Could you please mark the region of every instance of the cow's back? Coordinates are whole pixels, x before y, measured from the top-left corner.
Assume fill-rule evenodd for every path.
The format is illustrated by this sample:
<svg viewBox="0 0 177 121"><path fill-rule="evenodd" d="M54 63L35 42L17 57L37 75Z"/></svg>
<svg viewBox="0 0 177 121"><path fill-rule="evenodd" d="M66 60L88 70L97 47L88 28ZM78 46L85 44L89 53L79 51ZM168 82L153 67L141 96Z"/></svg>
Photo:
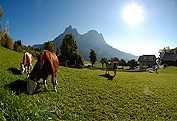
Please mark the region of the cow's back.
<svg viewBox="0 0 177 121"><path fill-rule="evenodd" d="M46 61L48 61L50 65L52 70L53 70L53 73L57 72L59 65L59 61L57 56L55 56L57 55L53 53L48 51L49 50L44 50Z"/></svg>
<svg viewBox="0 0 177 121"><path fill-rule="evenodd" d="M33 70L30 75L30 78L33 79L39 80L41 78L47 78L48 74L52 74L57 72L59 65L59 61L57 57L54 53L47 51L49 50L44 50L40 55L36 64L33 69Z"/></svg>
<svg viewBox="0 0 177 121"><path fill-rule="evenodd" d="M109 62L106 67L107 70L112 71L116 69L117 69L117 63L115 62Z"/></svg>
<svg viewBox="0 0 177 121"><path fill-rule="evenodd" d="M106 67L106 69L111 71L112 69L113 71L113 63L111 62L109 62Z"/></svg>
<svg viewBox="0 0 177 121"><path fill-rule="evenodd" d="M27 52L25 52L23 59L23 63L25 66L28 65L32 64L33 60L33 57L31 53Z"/></svg>

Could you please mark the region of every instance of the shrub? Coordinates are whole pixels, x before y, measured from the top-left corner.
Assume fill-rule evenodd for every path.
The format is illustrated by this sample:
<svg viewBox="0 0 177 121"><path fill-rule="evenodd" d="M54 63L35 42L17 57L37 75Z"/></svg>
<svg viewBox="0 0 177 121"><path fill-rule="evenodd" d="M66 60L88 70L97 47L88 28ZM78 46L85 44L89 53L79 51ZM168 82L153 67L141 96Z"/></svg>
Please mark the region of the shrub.
<svg viewBox="0 0 177 121"><path fill-rule="evenodd" d="M73 66L77 68L82 68L84 65L84 60L80 53L76 52L75 52L71 55L71 59L72 63L76 64Z"/></svg>
<svg viewBox="0 0 177 121"><path fill-rule="evenodd" d="M55 43L54 43L50 41L46 42L44 44L44 49L54 53L56 54L57 49L56 48Z"/></svg>

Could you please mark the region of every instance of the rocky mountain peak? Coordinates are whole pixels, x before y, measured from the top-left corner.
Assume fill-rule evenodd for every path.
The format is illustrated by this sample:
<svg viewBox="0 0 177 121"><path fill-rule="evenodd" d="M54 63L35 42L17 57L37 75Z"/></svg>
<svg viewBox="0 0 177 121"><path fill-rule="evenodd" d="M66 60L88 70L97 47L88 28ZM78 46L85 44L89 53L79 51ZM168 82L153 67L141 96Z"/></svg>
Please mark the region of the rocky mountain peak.
<svg viewBox="0 0 177 121"><path fill-rule="evenodd" d="M79 34L77 30L78 29L72 28L71 24L70 26L67 27L64 32L66 34L72 34L70 33L75 34Z"/></svg>

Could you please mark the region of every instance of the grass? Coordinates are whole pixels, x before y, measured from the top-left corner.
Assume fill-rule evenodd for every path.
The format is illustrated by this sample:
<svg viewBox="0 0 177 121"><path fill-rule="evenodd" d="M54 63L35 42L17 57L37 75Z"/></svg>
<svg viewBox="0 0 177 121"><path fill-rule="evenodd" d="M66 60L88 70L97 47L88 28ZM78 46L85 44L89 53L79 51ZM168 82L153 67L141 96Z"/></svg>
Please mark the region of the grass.
<svg viewBox="0 0 177 121"><path fill-rule="evenodd" d="M23 58L23 54L17 53L13 51L0 47L0 116L0 120L177 120L177 89L176 91L177 83L177 67L167 67L166 69L158 70L158 74L145 72L118 72L116 76L113 78L114 73L110 71L110 75L105 75L105 71L99 71L86 69L73 69L60 66L57 75L58 85L56 86L58 91L57 93L53 91L53 87L51 81L51 76L47 79L48 92L44 92L44 86L41 84L39 89L32 95L26 94L26 74L19 75L20 64ZM42 83L41 79L39 83Z"/></svg>

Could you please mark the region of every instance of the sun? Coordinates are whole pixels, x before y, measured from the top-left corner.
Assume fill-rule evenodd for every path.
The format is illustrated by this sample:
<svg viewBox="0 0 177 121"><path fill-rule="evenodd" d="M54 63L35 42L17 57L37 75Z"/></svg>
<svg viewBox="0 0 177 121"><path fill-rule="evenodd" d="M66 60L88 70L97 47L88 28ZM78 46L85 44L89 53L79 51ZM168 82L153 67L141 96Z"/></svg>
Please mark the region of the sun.
<svg viewBox="0 0 177 121"><path fill-rule="evenodd" d="M129 24L133 25L141 23L144 18L142 6L141 8L139 5L135 4L130 4L124 8L123 11L123 17L125 21Z"/></svg>

